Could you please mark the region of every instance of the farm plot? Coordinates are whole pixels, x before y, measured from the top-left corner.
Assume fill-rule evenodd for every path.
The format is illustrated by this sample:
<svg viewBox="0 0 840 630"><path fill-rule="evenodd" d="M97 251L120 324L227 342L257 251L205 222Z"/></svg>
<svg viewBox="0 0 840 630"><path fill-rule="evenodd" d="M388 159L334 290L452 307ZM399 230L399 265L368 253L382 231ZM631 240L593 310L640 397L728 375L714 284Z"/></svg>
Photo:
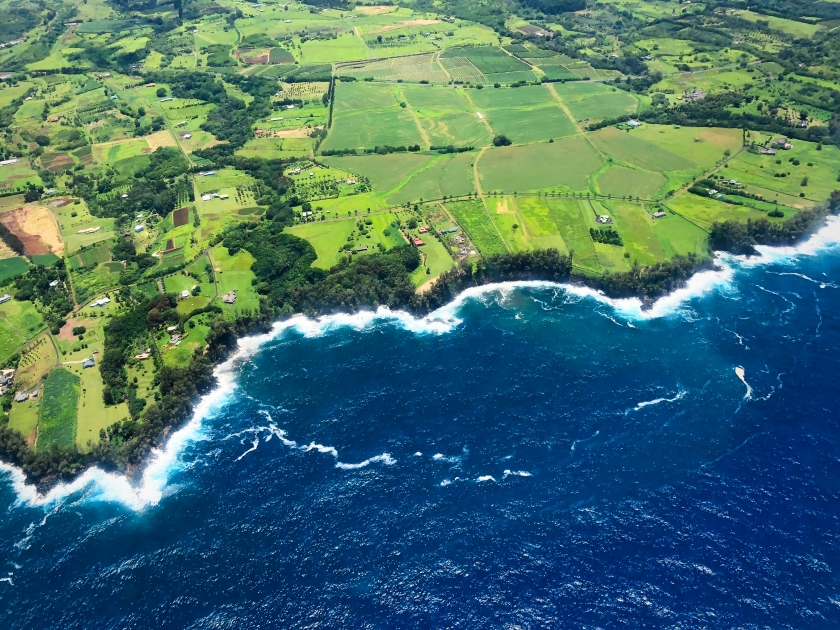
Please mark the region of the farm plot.
<svg viewBox="0 0 840 630"><path fill-rule="evenodd" d="M742 221L749 219L755 219L767 218L766 214L750 207L732 205L707 197L703 197L689 193L686 193L668 202L667 207L673 210L696 225L705 230L709 230L713 222L731 219Z"/></svg>
<svg viewBox="0 0 840 630"><path fill-rule="evenodd" d="M590 134L590 139L605 153L615 159L637 167L643 169L656 172L677 171L689 170L697 167L696 163L671 151L659 147L629 132L622 131L613 127L608 127Z"/></svg>
<svg viewBox="0 0 840 630"><path fill-rule="evenodd" d="M482 72L465 57L440 57L440 63L452 80L467 83L482 83L486 82L486 78Z"/></svg>
<svg viewBox="0 0 840 630"><path fill-rule="evenodd" d="M447 83L449 78L435 58L435 54L424 54L376 61L349 65L343 65L337 68L337 73L343 76L354 76L360 78L370 78L383 81L394 81L401 80L407 82L427 81L431 83Z"/></svg>
<svg viewBox="0 0 840 630"><path fill-rule="evenodd" d="M446 209L455 218L457 222L469 235L474 245L482 255L499 254L507 253L507 249L497 229L480 200L450 202L445 205Z"/></svg>
<svg viewBox="0 0 840 630"><path fill-rule="evenodd" d="M628 196L645 199L652 199L666 182L666 178L660 173L628 168L616 165L609 168L597 176L597 186L600 193L620 197Z"/></svg>
<svg viewBox="0 0 840 630"><path fill-rule="evenodd" d="M388 87L366 84L341 83L337 85L332 127L322 146L323 150L334 150L381 146L408 146L418 144L426 144L411 113L399 105L394 93Z"/></svg>
<svg viewBox="0 0 840 630"><path fill-rule="evenodd" d="M44 451L54 444L60 447L70 447L76 442L76 428L78 412L78 402L80 390L80 378L65 368L58 367L51 371L45 383L39 424L38 439L38 451Z"/></svg>
<svg viewBox="0 0 840 630"><path fill-rule="evenodd" d="M360 156L326 157L321 159L325 164L353 174L366 177L370 182L374 190L379 193L386 193L392 190L413 173L429 162L431 156L406 153L399 154Z"/></svg>
<svg viewBox="0 0 840 630"><path fill-rule="evenodd" d="M596 83L584 83L574 82L550 86L566 105L574 118L579 121L596 120L617 117L635 112L637 108L637 102L631 95L615 88Z"/></svg>
<svg viewBox="0 0 840 630"><path fill-rule="evenodd" d="M507 147L488 150L481 158L478 167L482 189L488 191L512 192L550 189L560 189L568 191L589 191L589 178L602 166L603 161L586 140L580 137L572 137L549 143L536 144L519 147Z"/></svg>
<svg viewBox="0 0 840 630"><path fill-rule="evenodd" d="M474 190L474 180L472 170L472 160L476 158L474 153L464 153L455 155L450 155L435 159L428 167L417 172L400 188L386 199L389 204L401 204L423 200L439 199L443 197L460 196L472 194Z"/></svg>

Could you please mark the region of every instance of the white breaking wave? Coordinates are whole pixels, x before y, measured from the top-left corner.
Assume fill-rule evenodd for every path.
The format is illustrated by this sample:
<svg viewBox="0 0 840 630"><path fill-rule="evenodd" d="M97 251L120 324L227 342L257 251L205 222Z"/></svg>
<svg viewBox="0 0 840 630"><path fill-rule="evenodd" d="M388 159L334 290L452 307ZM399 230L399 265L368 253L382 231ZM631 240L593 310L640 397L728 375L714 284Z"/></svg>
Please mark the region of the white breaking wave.
<svg viewBox="0 0 840 630"><path fill-rule="evenodd" d="M476 480L476 482L480 483L488 481L492 481L495 482L496 480L493 476L489 475L485 475L483 476L479 476Z"/></svg>
<svg viewBox="0 0 840 630"><path fill-rule="evenodd" d="M653 405L657 405L664 402L675 402L681 400L688 392L684 390L680 390L673 398L658 398L653 400L647 401L639 402L634 409L634 411L638 411L645 407Z"/></svg>
<svg viewBox="0 0 840 630"><path fill-rule="evenodd" d="M737 366L734 370L736 374L746 387L746 392L743 400L751 400L752 396L753 389L745 379L745 371L743 367Z"/></svg>
<svg viewBox="0 0 840 630"><path fill-rule="evenodd" d="M0 472L6 473L21 505L45 506L76 496L81 500L119 503L135 511L159 503L172 475L184 466L179 457L188 445L207 438L203 432L204 421L228 402L236 388L234 370L243 361L291 328L308 337L322 336L335 329L346 327L362 330L384 323L396 324L417 335L450 333L464 322L455 315L467 301L487 302L499 295L503 299L516 288L550 288L581 299L589 298L610 306L618 316L635 321L647 320L686 313L685 306L689 300L705 295L716 289L730 289L736 269L746 269L767 264L791 264L801 256L811 256L840 244L840 217L830 217L824 227L803 243L794 247L755 247L761 256L749 258L716 253L717 267L696 274L681 288L657 300L647 309L638 298L610 299L601 292L584 286L537 281L507 282L468 288L450 303L425 317L415 317L408 313L384 308L351 314L337 314L314 319L298 316L274 324L270 333L239 339L236 353L214 370L219 386L199 401L189 422L170 436L162 449L154 449L139 480L134 484L124 475L106 472L96 467L90 468L71 482L58 484L45 494L39 493L34 485L26 483L25 474L16 467L0 461ZM383 454L359 464L345 465L356 467L377 461L388 463L391 455ZM276 435L286 440L278 428Z"/></svg>
<svg viewBox="0 0 840 630"><path fill-rule="evenodd" d="M503 478L510 476L515 476L528 477L532 476L530 472L524 471L512 471L506 469L503 474Z"/></svg>

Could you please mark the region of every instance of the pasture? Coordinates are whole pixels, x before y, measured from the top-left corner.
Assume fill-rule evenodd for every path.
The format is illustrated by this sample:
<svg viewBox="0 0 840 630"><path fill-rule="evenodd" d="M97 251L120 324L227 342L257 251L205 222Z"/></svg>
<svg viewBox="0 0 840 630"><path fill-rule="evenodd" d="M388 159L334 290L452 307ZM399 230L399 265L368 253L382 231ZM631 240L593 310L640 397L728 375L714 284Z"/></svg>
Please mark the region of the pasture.
<svg viewBox="0 0 840 630"><path fill-rule="evenodd" d="M443 156L436 158L425 168L416 172L397 190L387 197L387 203L392 204L402 204L420 200L439 199L445 197L469 195L475 191L472 167L472 162L475 158L475 153L462 153L460 154Z"/></svg>
<svg viewBox="0 0 840 630"><path fill-rule="evenodd" d="M666 182L666 178L660 173L624 167L615 165L598 174L596 181L598 190L602 194L618 197L628 196L645 199L652 199Z"/></svg>

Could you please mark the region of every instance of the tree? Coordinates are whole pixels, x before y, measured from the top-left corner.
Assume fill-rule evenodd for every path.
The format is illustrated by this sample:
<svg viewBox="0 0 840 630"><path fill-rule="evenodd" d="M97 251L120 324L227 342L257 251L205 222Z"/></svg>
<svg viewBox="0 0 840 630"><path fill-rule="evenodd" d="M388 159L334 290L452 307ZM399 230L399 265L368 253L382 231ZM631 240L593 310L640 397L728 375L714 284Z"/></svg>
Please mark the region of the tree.
<svg viewBox="0 0 840 630"><path fill-rule="evenodd" d="M166 96L166 89L162 87L161 87L156 90L156 95L159 99Z"/></svg>
<svg viewBox="0 0 840 630"><path fill-rule="evenodd" d="M502 134L494 137L493 140L493 145L498 147L499 146L506 146L511 145L511 140Z"/></svg>

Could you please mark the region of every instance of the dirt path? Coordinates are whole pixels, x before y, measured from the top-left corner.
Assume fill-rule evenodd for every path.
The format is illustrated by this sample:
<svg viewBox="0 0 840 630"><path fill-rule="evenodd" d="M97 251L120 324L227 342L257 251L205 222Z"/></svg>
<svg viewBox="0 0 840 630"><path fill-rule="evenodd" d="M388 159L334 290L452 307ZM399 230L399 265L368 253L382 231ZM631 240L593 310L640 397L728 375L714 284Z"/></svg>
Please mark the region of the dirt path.
<svg viewBox="0 0 840 630"><path fill-rule="evenodd" d="M510 248L501 233L488 208L485 197L481 188L478 170L478 165L479 161L488 147L483 147L475 159L473 164L474 174L474 181L477 194L481 200L486 213L492 224L493 225L506 249L510 252Z"/></svg>
<svg viewBox="0 0 840 630"><path fill-rule="evenodd" d="M369 60L373 54L371 50L363 38L357 26L352 29L354 33L361 42L367 52L368 58Z"/></svg>
<svg viewBox="0 0 840 630"><path fill-rule="evenodd" d="M452 77L444 66L440 61L442 53L442 51L438 51L434 53L433 60L440 67L442 71L447 77L450 80L452 80Z"/></svg>
<svg viewBox="0 0 840 630"><path fill-rule="evenodd" d="M431 141L426 131L420 123L419 118L411 105L407 100L403 91L400 89L400 94L402 99L407 105L406 109L410 112L420 135L426 147L431 147Z"/></svg>
<svg viewBox="0 0 840 630"><path fill-rule="evenodd" d="M438 276L424 283L417 288L415 292L417 294L422 294L428 292L434 285L440 276Z"/></svg>
<svg viewBox="0 0 840 630"><path fill-rule="evenodd" d="M556 92L553 84L548 84L552 96L562 110L573 124L578 132L590 145L603 160L607 162L607 157L592 141L589 136L576 120L567 106L558 93Z"/></svg>
<svg viewBox="0 0 840 630"><path fill-rule="evenodd" d="M481 122L487 129L491 136L491 137L495 136L495 133L487 121L485 116L478 111L478 109L471 99L467 91L465 89L464 95L472 107L477 116Z"/></svg>

